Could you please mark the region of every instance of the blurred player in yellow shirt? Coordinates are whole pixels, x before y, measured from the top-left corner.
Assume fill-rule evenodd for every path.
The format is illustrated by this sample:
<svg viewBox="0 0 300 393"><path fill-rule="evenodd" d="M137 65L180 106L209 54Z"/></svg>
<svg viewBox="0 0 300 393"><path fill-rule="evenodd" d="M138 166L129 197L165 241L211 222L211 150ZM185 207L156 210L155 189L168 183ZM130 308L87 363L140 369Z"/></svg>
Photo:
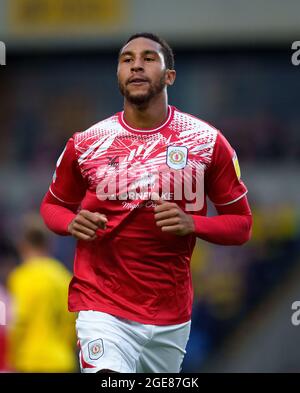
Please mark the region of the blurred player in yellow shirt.
<svg viewBox="0 0 300 393"><path fill-rule="evenodd" d="M9 344L9 356L12 369L21 372L76 372L76 360L74 344L76 340L75 329L75 315L67 311L67 299L68 287L71 277L69 271L58 261L49 256L48 249L49 235L39 216L31 214L24 221L24 233L19 245L22 262L11 274L8 281L8 286L13 302L13 321L10 327Z"/></svg>

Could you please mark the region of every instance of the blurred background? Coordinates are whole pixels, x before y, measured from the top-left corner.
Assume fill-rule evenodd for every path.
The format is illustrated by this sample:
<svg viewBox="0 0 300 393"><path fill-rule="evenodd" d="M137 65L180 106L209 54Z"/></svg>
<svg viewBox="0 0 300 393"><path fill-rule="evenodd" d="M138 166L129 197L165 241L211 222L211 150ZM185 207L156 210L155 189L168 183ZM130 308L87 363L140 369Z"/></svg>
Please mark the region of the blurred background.
<svg viewBox="0 0 300 393"><path fill-rule="evenodd" d="M122 109L122 98L118 91L116 80L117 53L122 44L132 33L144 31L154 32L167 40L174 49L177 77L175 85L169 89L169 102L182 110L208 121L221 130L238 153L243 179L249 190L248 195L254 216L253 238L249 243L241 247L214 246L198 240L192 262L195 294L191 334L183 367L183 372L300 372L300 326L295 318L292 324L292 304L300 299L300 142L299 121L300 67L292 64L292 43L300 39L300 1L256 0L249 1L237 0L56 0L0 0L0 40L6 44L6 66L0 66L0 299L5 306L5 325L0 326L0 369L7 371L41 371L29 366L7 361L12 355L9 336L10 325L15 326L17 318L14 303L18 293L18 275L25 259L22 235L21 218L30 212L36 212L51 180L56 161L69 137L76 131L80 131ZM47 245L47 252L71 272L74 252L74 242L71 238L52 236ZM44 371L78 371L70 359L58 370L49 365ZM17 340L25 340L27 318L23 316ZM39 278L34 278L28 290L33 291ZM44 291L40 296L47 296L51 307L52 297Z"/></svg>

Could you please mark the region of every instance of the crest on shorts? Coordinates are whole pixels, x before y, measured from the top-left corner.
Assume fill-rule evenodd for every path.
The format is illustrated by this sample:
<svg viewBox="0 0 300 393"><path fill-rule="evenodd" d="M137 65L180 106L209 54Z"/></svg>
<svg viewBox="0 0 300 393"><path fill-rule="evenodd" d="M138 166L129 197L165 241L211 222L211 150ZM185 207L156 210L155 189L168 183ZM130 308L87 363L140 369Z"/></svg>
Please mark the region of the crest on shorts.
<svg viewBox="0 0 300 393"><path fill-rule="evenodd" d="M167 158L166 162L169 167L173 169L183 169L187 164L188 155L188 151L187 147L183 146L168 146L167 151Z"/></svg>
<svg viewBox="0 0 300 393"><path fill-rule="evenodd" d="M104 349L103 340L100 338L99 338L88 343L88 348L89 358L92 360L98 360L104 353Z"/></svg>

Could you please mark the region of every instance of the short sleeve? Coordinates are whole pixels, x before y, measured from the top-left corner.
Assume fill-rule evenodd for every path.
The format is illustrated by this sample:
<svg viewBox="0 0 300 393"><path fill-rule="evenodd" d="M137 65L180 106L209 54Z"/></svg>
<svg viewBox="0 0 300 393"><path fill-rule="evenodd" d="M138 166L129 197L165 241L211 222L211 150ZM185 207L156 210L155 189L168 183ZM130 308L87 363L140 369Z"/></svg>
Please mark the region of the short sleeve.
<svg viewBox="0 0 300 393"><path fill-rule="evenodd" d="M241 174L237 154L223 135L218 131L213 153L212 160L205 174L205 187L206 193L211 201L216 205L227 205L233 203L243 197L247 193L247 189L241 178Z"/></svg>
<svg viewBox="0 0 300 393"><path fill-rule="evenodd" d="M87 187L84 179L81 173L78 163L74 145L74 139L70 138L67 143L56 164L56 169L53 176L52 182L50 186L49 190L54 197L62 202L66 203L75 204L79 204L82 200L85 195Z"/></svg>

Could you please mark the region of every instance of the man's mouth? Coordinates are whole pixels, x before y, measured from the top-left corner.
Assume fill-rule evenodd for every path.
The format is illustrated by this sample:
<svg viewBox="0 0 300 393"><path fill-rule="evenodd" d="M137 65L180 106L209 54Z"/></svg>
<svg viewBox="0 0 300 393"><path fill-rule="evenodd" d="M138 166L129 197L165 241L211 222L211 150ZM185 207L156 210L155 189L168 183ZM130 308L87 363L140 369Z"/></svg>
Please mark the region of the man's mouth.
<svg viewBox="0 0 300 393"><path fill-rule="evenodd" d="M127 84L140 85L145 84L143 83L148 83L148 80L146 78L134 77L129 79Z"/></svg>

